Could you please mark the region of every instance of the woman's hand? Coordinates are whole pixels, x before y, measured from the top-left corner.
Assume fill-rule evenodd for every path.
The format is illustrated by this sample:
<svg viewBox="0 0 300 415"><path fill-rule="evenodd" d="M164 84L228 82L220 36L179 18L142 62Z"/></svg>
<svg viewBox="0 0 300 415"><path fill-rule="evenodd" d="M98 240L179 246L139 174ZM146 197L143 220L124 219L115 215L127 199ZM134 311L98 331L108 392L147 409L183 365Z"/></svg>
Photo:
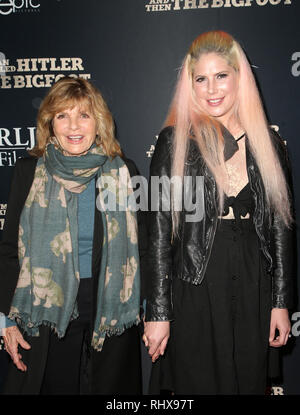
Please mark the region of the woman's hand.
<svg viewBox="0 0 300 415"><path fill-rule="evenodd" d="M286 344L288 339L291 327L288 313L288 309L273 308L271 314L270 330L269 341L269 345L273 347L280 347ZM279 336L275 337L275 331L277 328L279 332Z"/></svg>
<svg viewBox="0 0 300 415"><path fill-rule="evenodd" d="M19 353L18 348L19 344L23 348L27 350L31 348L31 347L24 339L22 335L17 326L13 326L2 329L2 334L4 341L6 351L8 352L17 368L22 371L27 371L27 366L23 363L21 354Z"/></svg>
<svg viewBox="0 0 300 415"><path fill-rule="evenodd" d="M163 355L169 338L170 332L170 321L151 321L144 323L144 333L143 338L145 345L148 349L148 352L152 359L152 362L155 362L157 358L161 355Z"/></svg>

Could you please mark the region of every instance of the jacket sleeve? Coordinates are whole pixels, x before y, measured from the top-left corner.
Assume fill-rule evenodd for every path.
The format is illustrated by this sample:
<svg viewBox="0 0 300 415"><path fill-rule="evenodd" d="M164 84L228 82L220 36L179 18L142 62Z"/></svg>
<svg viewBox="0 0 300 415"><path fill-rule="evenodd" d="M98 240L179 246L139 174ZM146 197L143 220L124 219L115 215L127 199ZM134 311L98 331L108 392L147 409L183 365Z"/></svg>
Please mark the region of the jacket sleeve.
<svg viewBox="0 0 300 415"><path fill-rule="evenodd" d="M8 315L11 303L18 280L20 270L18 256L18 236L20 216L32 182L36 163L36 159L32 158L27 158L18 160L14 169L10 190L4 228L0 245L0 312Z"/></svg>
<svg viewBox="0 0 300 415"><path fill-rule="evenodd" d="M159 179L163 176L170 178L171 164L171 142L170 137L172 133L172 129L168 127L160 132L150 166L149 197L150 207L147 220L148 224L148 255L147 255L148 269L146 315L145 321L168 321L173 319L172 301L171 294L172 272L172 248L171 244L172 232L172 221L170 209L163 210L161 204L158 209L154 200L159 201L163 199L165 190L163 186L153 186L155 177Z"/></svg>
<svg viewBox="0 0 300 415"><path fill-rule="evenodd" d="M295 264L296 254L296 240L295 223L292 223L288 228L283 222L279 215L275 214L273 221L272 233L274 257L273 290L272 288L273 298L273 308L291 308L294 302L293 297L295 276L296 270ZM294 218L293 197L292 175L288 155L287 148L280 137L274 132L272 132L275 146L286 180L289 190L291 205L291 212Z"/></svg>

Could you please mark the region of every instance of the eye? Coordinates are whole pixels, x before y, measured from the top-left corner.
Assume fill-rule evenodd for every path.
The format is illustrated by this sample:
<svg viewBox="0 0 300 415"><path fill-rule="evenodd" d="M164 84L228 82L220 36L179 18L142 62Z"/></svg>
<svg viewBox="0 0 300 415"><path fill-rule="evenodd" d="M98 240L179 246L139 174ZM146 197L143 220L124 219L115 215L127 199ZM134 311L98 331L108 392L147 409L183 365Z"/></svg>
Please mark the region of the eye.
<svg viewBox="0 0 300 415"><path fill-rule="evenodd" d="M89 114L85 112L84 112L80 114L81 117L85 119L86 119L90 118Z"/></svg>
<svg viewBox="0 0 300 415"><path fill-rule="evenodd" d="M60 113L56 115L57 120L58 119L62 119L65 118L65 114L64 113Z"/></svg>
<svg viewBox="0 0 300 415"><path fill-rule="evenodd" d="M223 79L227 77L229 75L226 73L221 73L217 75L218 80L219 79Z"/></svg>
<svg viewBox="0 0 300 415"><path fill-rule="evenodd" d="M195 82L201 83L202 82L205 80L205 77L201 76L197 76L195 79Z"/></svg>

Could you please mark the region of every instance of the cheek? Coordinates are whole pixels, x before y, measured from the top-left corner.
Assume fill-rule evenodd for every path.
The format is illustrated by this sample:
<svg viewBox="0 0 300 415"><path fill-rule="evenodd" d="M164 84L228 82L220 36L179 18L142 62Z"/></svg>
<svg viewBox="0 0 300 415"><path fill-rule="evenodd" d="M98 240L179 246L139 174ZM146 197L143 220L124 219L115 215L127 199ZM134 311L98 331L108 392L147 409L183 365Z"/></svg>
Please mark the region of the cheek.
<svg viewBox="0 0 300 415"><path fill-rule="evenodd" d="M237 95L237 90L238 92L237 83L234 79L232 79L225 84L224 85L223 90L227 92L227 94L230 94L234 99Z"/></svg>
<svg viewBox="0 0 300 415"><path fill-rule="evenodd" d="M195 83L193 87L194 93L196 98L202 99L200 98L205 98L205 93L203 85L199 84L200 83Z"/></svg>
<svg viewBox="0 0 300 415"><path fill-rule="evenodd" d="M94 139L97 133L96 124L97 123L91 123L88 128L89 133L93 138Z"/></svg>
<svg viewBox="0 0 300 415"><path fill-rule="evenodd" d="M63 129L63 127L60 122L59 124L57 121L54 121L52 125L52 128L55 136L60 135Z"/></svg>

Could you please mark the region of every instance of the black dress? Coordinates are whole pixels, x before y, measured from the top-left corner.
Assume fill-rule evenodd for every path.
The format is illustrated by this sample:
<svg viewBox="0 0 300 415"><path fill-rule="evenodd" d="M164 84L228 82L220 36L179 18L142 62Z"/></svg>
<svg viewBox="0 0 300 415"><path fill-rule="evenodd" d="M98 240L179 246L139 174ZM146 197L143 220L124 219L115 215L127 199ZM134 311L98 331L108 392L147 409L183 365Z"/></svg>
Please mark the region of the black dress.
<svg viewBox="0 0 300 415"><path fill-rule="evenodd" d="M171 334L165 353L153 366L150 384L150 393L158 393L162 390L172 391L176 394L199 394L203 395L214 394L264 394L266 387L268 359L268 344L271 307L271 279L266 271L266 267L252 219L254 205L249 182L236 197L227 198L224 204L232 206L235 219L220 219L214 241L204 280L200 285L195 285L176 278L173 283L174 320L171 324ZM241 219L247 212L251 215L249 219Z"/></svg>

